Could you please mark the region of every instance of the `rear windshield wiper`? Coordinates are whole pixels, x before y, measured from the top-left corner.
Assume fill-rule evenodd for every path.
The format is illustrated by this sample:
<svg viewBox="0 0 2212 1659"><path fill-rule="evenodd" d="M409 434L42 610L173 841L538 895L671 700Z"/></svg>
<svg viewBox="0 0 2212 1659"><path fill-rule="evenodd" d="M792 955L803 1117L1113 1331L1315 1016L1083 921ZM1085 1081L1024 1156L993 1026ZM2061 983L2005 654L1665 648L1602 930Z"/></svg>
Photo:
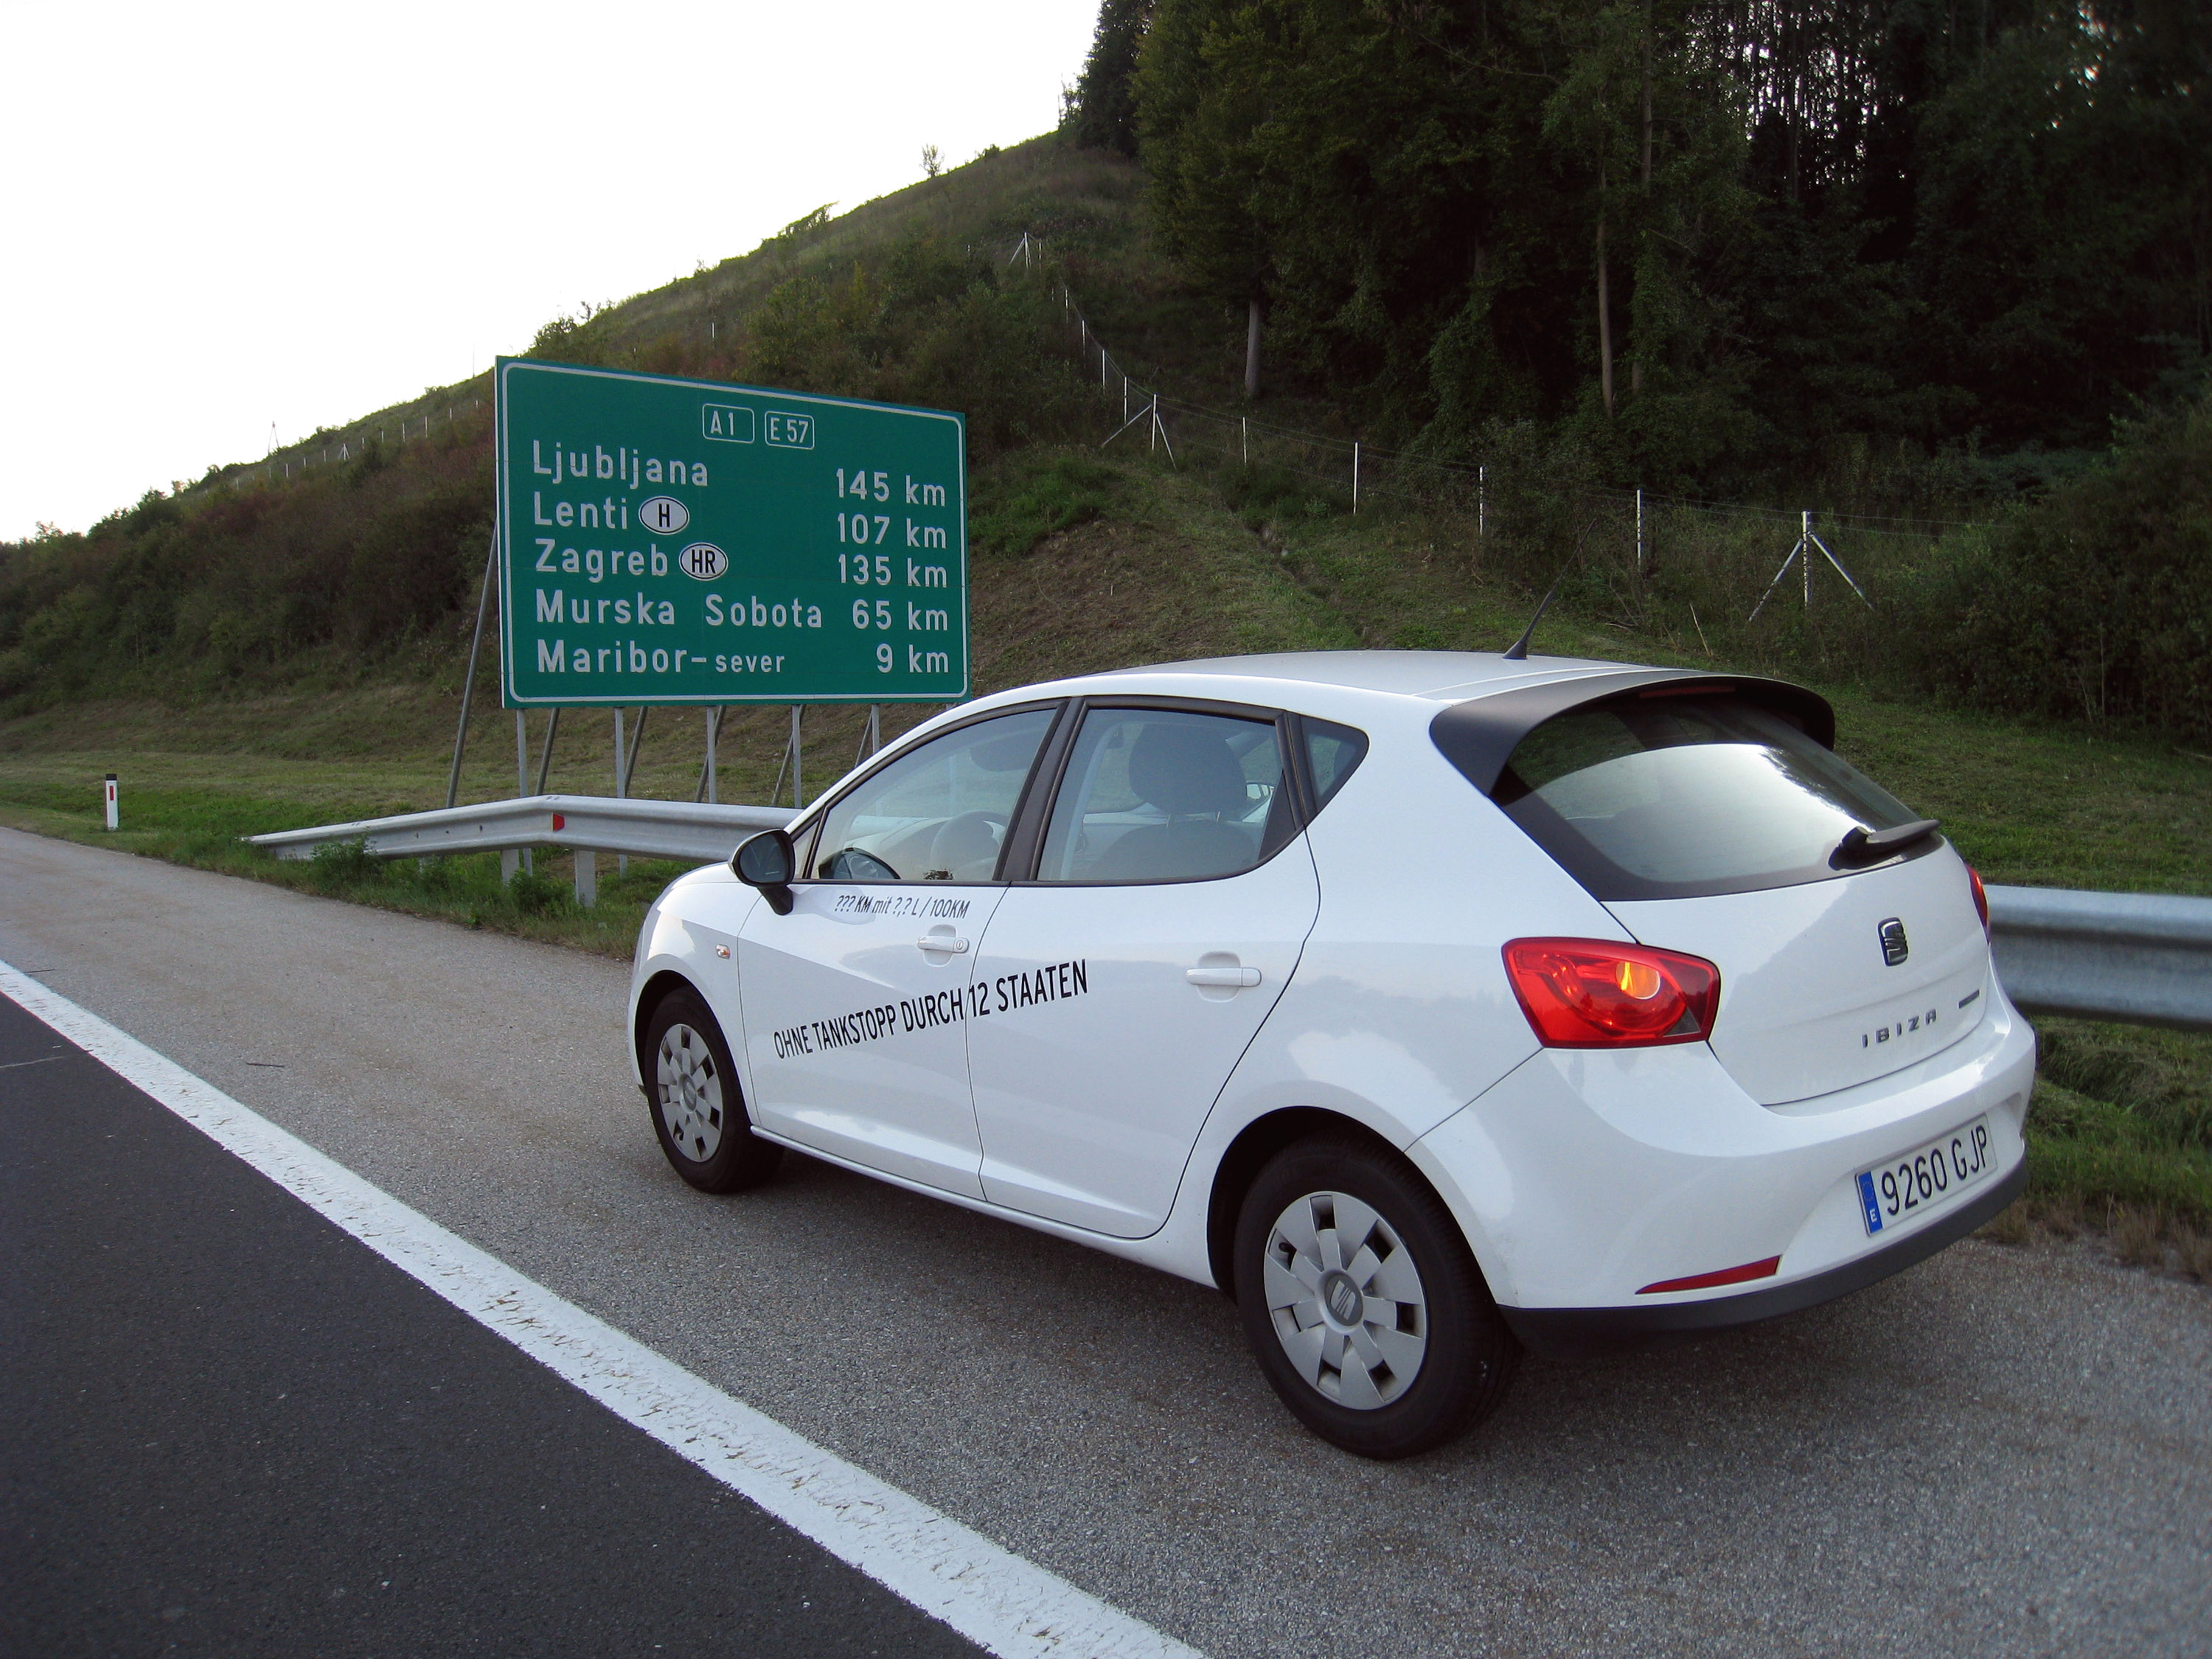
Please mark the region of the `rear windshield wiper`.
<svg viewBox="0 0 2212 1659"><path fill-rule="evenodd" d="M1831 865L1837 867L1875 863L1923 839L1936 831L1940 821L1928 817L1873 832L1856 824L1845 833L1830 857Z"/></svg>

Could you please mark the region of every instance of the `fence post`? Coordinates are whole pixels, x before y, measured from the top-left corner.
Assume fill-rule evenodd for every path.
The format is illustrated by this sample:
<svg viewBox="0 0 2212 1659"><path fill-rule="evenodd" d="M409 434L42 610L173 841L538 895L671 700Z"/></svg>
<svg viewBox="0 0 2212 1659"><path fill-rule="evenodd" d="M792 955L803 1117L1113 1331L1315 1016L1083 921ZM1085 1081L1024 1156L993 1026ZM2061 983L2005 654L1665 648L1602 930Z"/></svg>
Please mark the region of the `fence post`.
<svg viewBox="0 0 2212 1659"><path fill-rule="evenodd" d="M1243 464L1249 467L1249 418L1240 416L1240 433Z"/></svg>
<svg viewBox="0 0 2212 1659"><path fill-rule="evenodd" d="M1478 539L1486 535L1486 464L1478 465Z"/></svg>
<svg viewBox="0 0 2212 1659"><path fill-rule="evenodd" d="M1361 447L1359 441L1355 440L1352 465L1352 511L1355 516L1358 510L1360 473Z"/></svg>
<svg viewBox="0 0 2212 1659"><path fill-rule="evenodd" d="M1638 487L1635 493L1635 569L1639 577L1645 572L1646 563L1643 490Z"/></svg>
<svg viewBox="0 0 2212 1659"><path fill-rule="evenodd" d="M1810 546L1811 539L1809 509L1801 513L1801 548L1803 553L1802 568L1802 607L1809 609L1811 586Z"/></svg>

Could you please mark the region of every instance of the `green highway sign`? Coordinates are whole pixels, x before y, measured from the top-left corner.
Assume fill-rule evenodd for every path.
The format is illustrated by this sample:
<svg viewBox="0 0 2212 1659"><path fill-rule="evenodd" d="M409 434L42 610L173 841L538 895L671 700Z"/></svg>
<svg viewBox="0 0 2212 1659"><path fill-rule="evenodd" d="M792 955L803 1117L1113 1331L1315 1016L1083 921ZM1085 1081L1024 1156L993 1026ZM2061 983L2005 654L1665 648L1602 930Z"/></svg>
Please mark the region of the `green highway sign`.
<svg viewBox="0 0 2212 1659"><path fill-rule="evenodd" d="M959 701L969 689L964 423L959 414L505 357L495 367L503 699L507 707L762 702Z"/></svg>

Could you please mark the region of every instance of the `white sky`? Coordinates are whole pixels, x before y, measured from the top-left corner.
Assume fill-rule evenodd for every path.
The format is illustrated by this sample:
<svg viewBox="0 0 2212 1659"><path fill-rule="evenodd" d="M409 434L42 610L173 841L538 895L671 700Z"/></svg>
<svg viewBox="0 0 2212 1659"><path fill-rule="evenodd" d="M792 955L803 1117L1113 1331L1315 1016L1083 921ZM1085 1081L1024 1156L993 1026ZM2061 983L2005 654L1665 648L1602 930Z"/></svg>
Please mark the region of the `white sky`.
<svg viewBox="0 0 2212 1659"><path fill-rule="evenodd" d="M916 180L927 143L951 161L1048 130L1087 50L1098 0L759 0L478 3L106 5L0 1L0 310L13 335L0 377L0 539L27 536L40 520L76 530L154 488L266 453L272 423L283 443L460 378L527 345L539 325L582 302L620 299L742 252L825 200L846 208Z"/></svg>

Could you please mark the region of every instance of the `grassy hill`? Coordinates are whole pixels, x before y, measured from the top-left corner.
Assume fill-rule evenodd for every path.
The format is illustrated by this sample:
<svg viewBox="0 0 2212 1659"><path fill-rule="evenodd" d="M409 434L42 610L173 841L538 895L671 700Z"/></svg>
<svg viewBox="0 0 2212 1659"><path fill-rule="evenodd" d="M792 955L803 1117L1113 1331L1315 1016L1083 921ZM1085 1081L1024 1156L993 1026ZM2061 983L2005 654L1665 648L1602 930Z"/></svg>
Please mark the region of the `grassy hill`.
<svg viewBox="0 0 2212 1659"><path fill-rule="evenodd" d="M1045 140L1013 148L842 216L809 219L741 258L539 333L542 356L957 407L970 414L973 658L979 691L1066 672L1212 653L1350 646L1497 648L1513 637L1566 553L1577 561L1537 651L1789 672L1817 684L1838 703L1844 750L1931 815L1992 881L2212 893L2212 763L2199 740L2137 724L2010 719L1932 696L1893 654L1930 647L1912 599L1935 544L1867 533L1844 550L1883 603L1865 612L1831 582L1815 607L1775 606L1755 629L1741 621L1788 542L1766 520L1677 513L1647 571L1636 568L1620 503L1585 492L1569 456L1522 448L1521 481L1492 496L1480 537L1462 499L1413 491L1351 514L1345 490L1285 463L1247 466L1200 444L1174 464L1128 441L1097 449L1119 414L1070 349L1062 281L1121 362L1183 402L1228 409L1241 368L1242 320L1191 297L1152 250L1139 173L1122 160ZM88 533L0 549L0 821L626 955L641 909L669 871L640 864L587 915L567 903L559 860L503 890L488 859L388 868L352 858L279 866L238 847L240 834L441 804L490 511L489 381L483 377L363 417L255 466L221 469L177 497L151 496ZM2051 1052L2057 1135L2043 1157L2053 1202L2212 1218L2212 1043L2062 1024ZM765 800L780 769L785 711L732 711L721 743L722 799ZM689 799L698 785L703 732L697 710L650 716L634 789ZM462 799L498 798L516 790L514 716L502 711L485 653ZM562 724L549 786L574 793L611 792L611 720L580 712ZM816 795L857 753L861 711L824 708L806 716L806 794ZM1259 405L1263 422L1329 435L1357 428L1291 385ZM97 827L98 779L122 775L126 830L112 838ZM1023 234L1044 239L1044 264L1006 258ZM930 711L887 709L892 732Z"/></svg>

